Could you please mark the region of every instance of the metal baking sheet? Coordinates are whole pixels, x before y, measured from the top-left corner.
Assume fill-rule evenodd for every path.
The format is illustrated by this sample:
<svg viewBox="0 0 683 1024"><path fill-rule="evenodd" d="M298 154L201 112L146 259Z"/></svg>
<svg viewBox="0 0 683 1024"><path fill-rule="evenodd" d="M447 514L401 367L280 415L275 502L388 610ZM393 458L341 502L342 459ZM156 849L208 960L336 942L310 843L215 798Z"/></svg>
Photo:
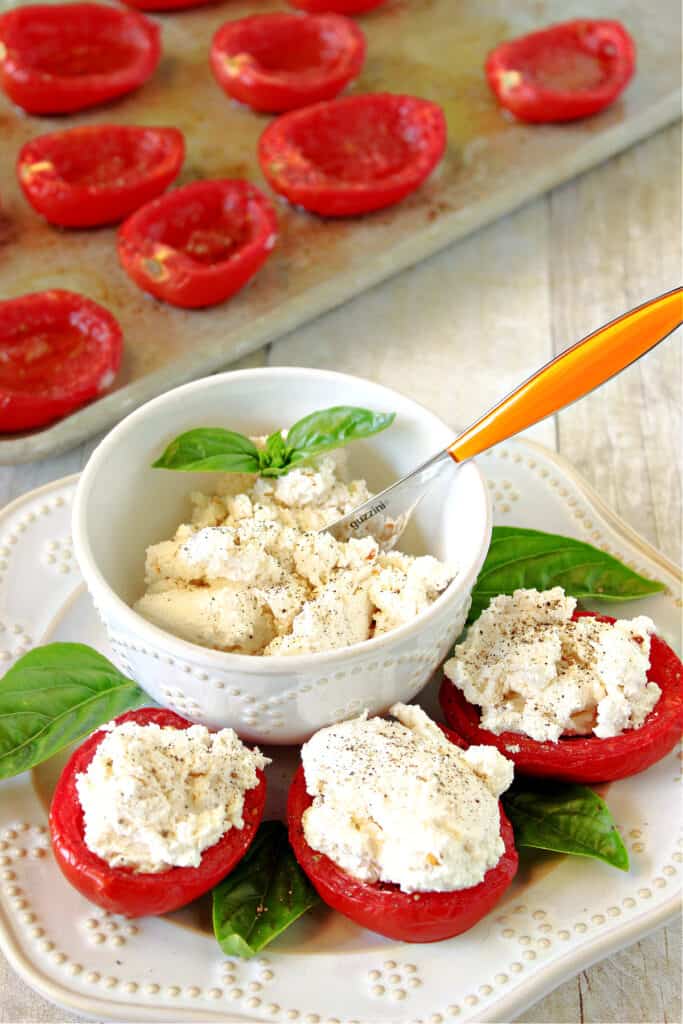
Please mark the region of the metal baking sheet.
<svg viewBox="0 0 683 1024"><path fill-rule="evenodd" d="M487 53L499 40L587 12L584 2L532 0L392 0L359 20L369 40L366 66L351 90L409 92L439 101L448 117L449 147L441 165L421 189L398 206L366 217L342 221L321 220L276 200L281 237L269 261L242 294L210 310L186 312L161 304L139 290L122 271L116 258L114 229L66 231L50 227L27 205L16 183L14 166L19 146L34 135L71 125L97 122L177 125L186 135L187 159L178 184L205 177L246 177L265 187L256 159L256 143L268 120L227 99L212 78L207 58L211 37L222 21L265 10L287 9L286 3L232 0L192 11L159 16L165 53L155 76L140 90L119 101L78 116L42 119L25 115L0 95L0 299L56 286L82 292L109 308L121 322L126 342L122 367L111 392L49 428L0 440L0 464L23 462L63 451L116 422L142 402L182 382L212 372L601 161L681 116L680 9L676 0L661 0L654 14L649 4L608 0L591 4L592 17L620 17L634 35L638 49L638 73L624 95L606 112L586 121L554 126L527 126L516 123L497 107L481 70ZM0 0L0 11L18 5ZM381 337L367 343L381 346Z"/></svg>

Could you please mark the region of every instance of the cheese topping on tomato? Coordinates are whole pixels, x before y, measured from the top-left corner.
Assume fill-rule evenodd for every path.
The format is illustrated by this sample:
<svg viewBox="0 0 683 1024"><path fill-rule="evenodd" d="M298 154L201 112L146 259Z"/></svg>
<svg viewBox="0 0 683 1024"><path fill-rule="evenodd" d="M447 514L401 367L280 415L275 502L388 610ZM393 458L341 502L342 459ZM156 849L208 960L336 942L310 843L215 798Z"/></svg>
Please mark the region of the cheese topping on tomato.
<svg viewBox="0 0 683 1024"><path fill-rule="evenodd" d="M492 747L472 747L465 751L452 744L420 707L397 704L390 708L394 721L364 716L320 730L301 748L307 791L314 799L302 818L304 834L309 846L326 855L349 874L368 883L393 882L405 892L448 891L476 886L503 855L498 797L513 782L513 764Z"/></svg>
<svg viewBox="0 0 683 1024"><path fill-rule="evenodd" d="M85 844L112 867L127 867L145 873L161 872L173 866L198 867L204 850L215 844L229 828L242 829L245 792L258 785L257 771L271 762L256 749L248 749L230 728L211 733L202 725L183 729L129 721L111 728L97 748L87 770L76 777L76 788L83 812Z"/></svg>
<svg viewBox="0 0 683 1024"><path fill-rule="evenodd" d="M396 551L383 552L371 537L340 542L320 530L370 497L365 480L344 481L345 453L332 451L276 479L230 474L218 479L216 494L192 494L193 514L190 523L180 525L173 539L148 547L146 566L147 591L134 608L155 624L191 642L229 652L252 655L285 656L318 652L355 644L409 622L428 607L448 585L456 571L430 556L415 557Z"/></svg>
<svg viewBox="0 0 683 1024"><path fill-rule="evenodd" d="M646 678L650 663L650 637L656 628L647 616L607 624L589 616L572 621L577 599L567 596L560 586L547 591L521 590L494 598L468 632L464 642L456 646L453 658L446 662L444 672L470 703L481 707L481 727L496 734L507 731L523 733L538 741L557 741L562 734L592 734L604 739L641 726L661 696L660 687Z"/></svg>

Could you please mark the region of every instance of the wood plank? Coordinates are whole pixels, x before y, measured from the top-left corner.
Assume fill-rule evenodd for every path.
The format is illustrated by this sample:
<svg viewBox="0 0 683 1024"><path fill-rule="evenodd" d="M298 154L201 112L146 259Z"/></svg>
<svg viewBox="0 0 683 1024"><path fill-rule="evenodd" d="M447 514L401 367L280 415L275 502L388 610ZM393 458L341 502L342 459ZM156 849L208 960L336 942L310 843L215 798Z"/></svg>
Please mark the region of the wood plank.
<svg viewBox="0 0 683 1024"><path fill-rule="evenodd" d="M681 128L673 127L550 195L551 303L555 351L628 308L681 282ZM681 337L672 338L612 382L559 416L558 447L629 523L677 563L681 562ZM517 1019L526 1024L585 1022L659 1024L681 1020L681 923L663 929L568 981Z"/></svg>
<svg viewBox="0 0 683 1024"><path fill-rule="evenodd" d="M551 195L551 277L554 343L557 350L625 310L680 283L681 255L680 129L674 127ZM671 558L680 563L681 458L681 352L680 337L669 340L610 383L559 416L559 446L614 510Z"/></svg>

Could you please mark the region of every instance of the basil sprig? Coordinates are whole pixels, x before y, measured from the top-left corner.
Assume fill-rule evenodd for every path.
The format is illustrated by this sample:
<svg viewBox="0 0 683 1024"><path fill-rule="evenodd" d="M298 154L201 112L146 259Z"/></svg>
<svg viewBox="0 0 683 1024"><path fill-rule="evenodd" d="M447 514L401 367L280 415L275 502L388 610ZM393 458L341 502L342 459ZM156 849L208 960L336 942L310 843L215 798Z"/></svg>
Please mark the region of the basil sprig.
<svg viewBox="0 0 683 1024"><path fill-rule="evenodd" d="M614 601L625 601L644 597L665 589L663 583L643 577L613 557L587 543L567 537L529 529L494 526L490 548L474 588L468 622L474 621L488 605L491 599L500 594L512 594L514 590L521 588L544 590L557 586L562 586L567 594L580 598L593 598Z"/></svg>
<svg viewBox="0 0 683 1024"><path fill-rule="evenodd" d="M524 785L516 783L502 798L505 811L512 824L517 847L529 847L599 859L623 871L629 870L628 854L606 803L588 786L540 783L534 784L525 781Z"/></svg>
<svg viewBox="0 0 683 1024"><path fill-rule="evenodd" d="M299 867L289 844L286 827L279 821L268 821L262 823L250 847L241 862L213 891L213 925L215 937L225 954L245 958L254 956L320 900L306 876Z"/></svg>
<svg viewBox="0 0 683 1024"><path fill-rule="evenodd" d="M14 776L46 760L66 746L79 740L106 722L127 710L149 704L150 700L138 686L121 673L104 657L88 646L75 643L53 643L30 651L19 659L0 681L0 779Z"/></svg>
<svg viewBox="0 0 683 1024"><path fill-rule="evenodd" d="M338 406L311 413L294 424L283 439L281 432L274 432L268 437L264 448L259 450L246 435L220 428L197 428L184 433L171 442L163 453L153 464L154 468L196 472L203 471L219 471L233 473L256 473L266 477L277 477L315 456L329 450L343 446L354 440L369 437L389 427L395 418L395 414L376 413L363 408L348 406Z"/></svg>

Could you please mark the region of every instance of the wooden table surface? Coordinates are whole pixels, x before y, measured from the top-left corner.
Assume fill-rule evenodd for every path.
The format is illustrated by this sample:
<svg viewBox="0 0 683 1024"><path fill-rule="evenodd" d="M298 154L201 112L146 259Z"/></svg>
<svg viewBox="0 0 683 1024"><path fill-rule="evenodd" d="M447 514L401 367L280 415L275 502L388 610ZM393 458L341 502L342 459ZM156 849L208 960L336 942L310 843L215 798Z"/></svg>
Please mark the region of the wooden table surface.
<svg viewBox="0 0 683 1024"><path fill-rule="evenodd" d="M240 365L311 365L349 372L383 382L422 402L455 427L462 426L557 351L628 308L681 282L681 131L674 126L510 216L269 346ZM568 456L616 512L671 559L681 562L681 337L669 341L598 392L533 431L531 436ZM518 1018L526 1022L606 1022L660 1024L681 1020L681 924L666 927L559 987ZM36 464L0 469L0 504L43 483L80 469L94 446L92 442L64 456ZM32 993L1 961L0 966L0 1022L77 1021Z"/></svg>

